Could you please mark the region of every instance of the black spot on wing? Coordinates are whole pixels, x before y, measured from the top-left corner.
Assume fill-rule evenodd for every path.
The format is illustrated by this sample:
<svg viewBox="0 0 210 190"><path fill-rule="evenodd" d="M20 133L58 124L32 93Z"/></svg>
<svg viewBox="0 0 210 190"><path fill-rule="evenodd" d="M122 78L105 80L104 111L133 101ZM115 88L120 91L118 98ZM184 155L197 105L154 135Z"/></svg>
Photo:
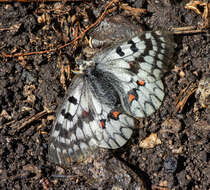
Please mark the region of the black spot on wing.
<svg viewBox="0 0 210 190"><path fill-rule="evenodd" d="M73 119L73 116L69 113L65 113L64 118L70 121L74 120Z"/></svg>
<svg viewBox="0 0 210 190"><path fill-rule="evenodd" d="M66 119L70 121L74 120L73 119L73 116L69 113L67 112L66 114L65 109L62 109L61 111L61 115Z"/></svg>
<svg viewBox="0 0 210 190"><path fill-rule="evenodd" d="M55 130L58 131L59 131L62 126L62 124L58 123L56 123L55 126Z"/></svg>
<svg viewBox="0 0 210 190"><path fill-rule="evenodd" d="M77 99L74 97L72 96L71 95L68 99L69 102L75 105L77 104Z"/></svg>
<svg viewBox="0 0 210 190"><path fill-rule="evenodd" d="M122 50L120 46L119 45L116 49L116 53L120 56L123 57L125 54Z"/></svg>
<svg viewBox="0 0 210 190"><path fill-rule="evenodd" d="M83 126L82 122L80 117L79 117L77 122L75 126L73 128L77 127L82 128Z"/></svg>
<svg viewBox="0 0 210 190"><path fill-rule="evenodd" d="M144 35L139 36L140 40L144 42L146 46L146 48L145 48L143 53L142 54L139 58L140 59L141 58L140 62L144 62L143 57L149 55L149 51L152 50L153 50L153 45L151 39L146 39L145 33Z"/></svg>
<svg viewBox="0 0 210 190"><path fill-rule="evenodd" d="M129 39L128 44L131 44L130 48L133 52L134 53L138 51L138 47L137 49L135 42L134 44L134 41L130 40Z"/></svg>
<svg viewBox="0 0 210 190"><path fill-rule="evenodd" d="M65 114L65 109L62 109L61 111L61 115L64 116Z"/></svg>
<svg viewBox="0 0 210 190"><path fill-rule="evenodd" d="M61 127L60 130L59 136L64 138L68 138L68 131L63 127Z"/></svg>

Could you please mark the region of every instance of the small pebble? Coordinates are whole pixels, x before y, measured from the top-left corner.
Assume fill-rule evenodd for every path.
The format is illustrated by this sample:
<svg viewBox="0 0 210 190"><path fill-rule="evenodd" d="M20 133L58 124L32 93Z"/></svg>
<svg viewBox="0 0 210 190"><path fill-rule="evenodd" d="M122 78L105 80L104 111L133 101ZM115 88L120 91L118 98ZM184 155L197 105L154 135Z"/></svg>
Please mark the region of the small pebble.
<svg viewBox="0 0 210 190"><path fill-rule="evenodd" d="M166 173L174 173L176 171L177 167L177 159L175 157L171 156L167 156L164 162L164 166Z"/></svg>

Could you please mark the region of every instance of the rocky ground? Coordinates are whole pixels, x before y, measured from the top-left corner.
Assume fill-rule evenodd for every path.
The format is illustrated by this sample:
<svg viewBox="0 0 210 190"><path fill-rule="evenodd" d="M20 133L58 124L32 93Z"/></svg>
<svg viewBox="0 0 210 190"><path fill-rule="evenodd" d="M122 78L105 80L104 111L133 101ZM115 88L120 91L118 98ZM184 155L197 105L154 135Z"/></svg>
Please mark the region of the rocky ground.
<svg viewBox="0 0 210 190"><path fill-rule="evenodd" d="M137 121L134 134L126 146L117 151L100 150L82 163L73 164L68 168L62 168L50 162L47 154L49 133L56 113L56 109L62 102L67 88L73 75L70 71L75 68L75 58L80 58L84 54L92 54L94 50L88 47L88 42L90 31L86 32L84 37L65 47L62 47L80 34L87 27L96 22L102 13L109 2L103 1L70 1L65 3L57 2L0 3L0 136L0 189L133 189L210 189L210 151L209 134L210 129L209 82L210 50L209 15L203 15L208 9L207 3L201 2L192 10L184 8L189 1L139 1L125 0L110 6L104 17L114 18L120 15L127 19L141 30L166 30L175 31L174 37L177 44L174 57L174 65L163 78L166 96L160 109L150 117ZM109 39L112 34L106 35L106 27L100 32ZM173 29L187 26L187 32ZM93 33L96 26L90 29Z"/></svg>

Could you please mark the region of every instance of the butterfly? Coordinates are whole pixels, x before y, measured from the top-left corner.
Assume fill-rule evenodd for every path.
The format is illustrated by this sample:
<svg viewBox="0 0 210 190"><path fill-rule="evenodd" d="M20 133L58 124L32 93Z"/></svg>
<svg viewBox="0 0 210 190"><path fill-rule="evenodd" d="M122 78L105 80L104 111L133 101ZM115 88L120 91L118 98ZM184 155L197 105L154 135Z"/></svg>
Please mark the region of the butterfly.
<svg viewBox="0 0 210 190"><path fill-rule="evenodd" d="M171 57L174 51L173 35L171 33L162 31L148 31L139 34L115 44L110 47L105 49L98 53L89 60L83 60L78 62L79 71L75 75L69 88L67 96L63 104L58 113L52 129L49 145L49 156L51 161L61 165L68 165L73 162L81 160L98 148L116 149L124 146L131 136L135 125L135 118L144 118L149 116L159 108L164 98L164 86L161 79L165 71L172 63Z"/></svg>

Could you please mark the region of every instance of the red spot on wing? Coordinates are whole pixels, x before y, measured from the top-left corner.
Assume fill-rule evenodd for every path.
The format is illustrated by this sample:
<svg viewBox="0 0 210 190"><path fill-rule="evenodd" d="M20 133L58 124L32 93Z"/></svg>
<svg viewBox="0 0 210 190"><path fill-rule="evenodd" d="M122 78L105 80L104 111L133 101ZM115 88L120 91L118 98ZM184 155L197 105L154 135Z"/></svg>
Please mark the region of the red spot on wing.
<svg viewBox="0 0 210 190"><path fill-rule="evenodd" d="M105 120L100 120L100 125L103 130L105 127Z"/></svg>
<svg viewBox="0 0 210 190"><path fill-rule="evenodd" d="M83 110L82 114L83 118L85 118L89 116L89 112L84 110Z"/></svg>
<svg viewBox="0 0 210 190"><path fill-rule="evenodd" d="M136 96L133 94L129 94L128 100L130 101L128 102L132 102L135 98L136 100Z"/></svg>
<svg viewBox="0 0 210 190"><path fill-rule="evenodd" d="M120 114L121 113L117 111L113 111L112 114L115 119L119 119L118 118Z"/></svg>
<svg viewBox="0 0 210 190"><path fill-rule="evenodd" d="M131 68L135 65L135 62L134 61L130 61L129 64Z"/></svg>
<svg viewBox="0 0 210 190"><path fill-rule="evenodd" d="M138 80L137 83L138 85L143 86L145 85L145 82L141 80Z"/></svg>

